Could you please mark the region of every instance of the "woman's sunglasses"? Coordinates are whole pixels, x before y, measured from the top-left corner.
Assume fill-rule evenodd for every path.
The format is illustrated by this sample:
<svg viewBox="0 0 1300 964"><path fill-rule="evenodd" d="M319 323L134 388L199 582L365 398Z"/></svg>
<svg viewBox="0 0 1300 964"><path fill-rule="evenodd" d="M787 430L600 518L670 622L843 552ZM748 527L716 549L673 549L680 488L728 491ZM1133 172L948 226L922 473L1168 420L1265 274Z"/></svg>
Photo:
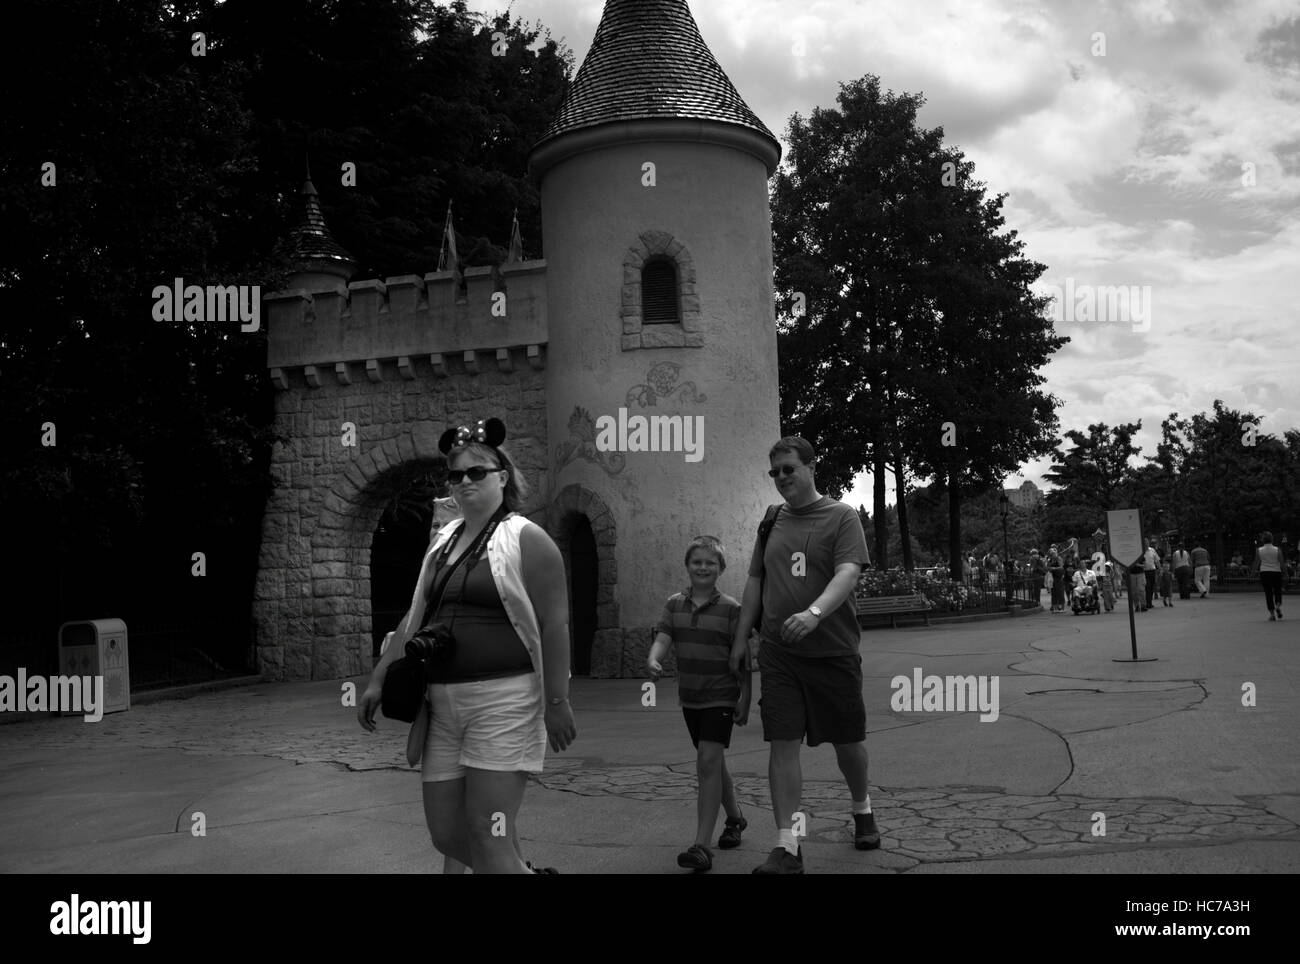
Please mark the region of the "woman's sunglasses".
<svg viewBox="0 0 1300 964"><path fill-rule="evenodd" d="M448 482L453 485L461 484L466 477L473 482L481 482L488 474L504 470L497 468L485 468L478 465L465 470L450 470L447 475Z"/></svg>
<svg viewBox="0 0 1300 964"><path fill-rule="evenodd" d="M767 474L774 479L781 475L790 476L801 466L786 464L777 468L770 469Z"/></svg>

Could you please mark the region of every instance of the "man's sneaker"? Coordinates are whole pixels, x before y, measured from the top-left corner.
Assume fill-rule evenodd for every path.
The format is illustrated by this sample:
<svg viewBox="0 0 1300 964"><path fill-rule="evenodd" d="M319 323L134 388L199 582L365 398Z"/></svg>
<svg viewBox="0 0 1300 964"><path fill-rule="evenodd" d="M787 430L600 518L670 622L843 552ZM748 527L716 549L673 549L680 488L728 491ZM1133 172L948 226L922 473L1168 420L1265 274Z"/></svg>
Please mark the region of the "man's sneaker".
<svg viewBox="0 0 1300 964"><path fill-rule="evenodd" d="M1283 618L1283 614L1280 605L1276 610L1277 619L1281 620Z"/></svg>
<svg viewBox="0 0 1300 964"><path fill-rule="evenodd" d="M535 874L550 875L557 875L560 873L557 869L550 867L542 868L534 867L531 862L525 861L526 865L531 872Z"/></svg>
<svg viewBox="0 0 1300 964"><path fill-rule="evenodd" d="M732 849L740 846L743 832L747 827L747 821L743 816L739 818L726 818L724 829L718 841L718 847L722 849Z"/></svg>
<svg viewBox="0 0 1300 964"><path fill-rule="evenodd" d="M853 814L855 829L854 844L858 850L869 850L879 848L881 844L880 834L874 820L874 813Z"/></svg>
<svg viewBox="0 0 1300 964"><path fill-rule="evenodd" d="M712 853L706 846L699 844L693 844L684 852L678 855L677 862L680 867L690 869L697 873L708 872L712 867Z"/></svg>
<svg viewBox="0 0 1300 964"><path fill-rule="evenodd" d="M1269 621L1276 621L1276 617L1274 613L1275 612L1270 611L1269 616Z"/></svg>
<svg viewBox="0 0 1300 964"><path fill-rule="evenodd" d="M752 874L804 874L801 851L801 846L797 855L791 855L783 846L778 846L771 851L765 863L754 869Z"/></svg>

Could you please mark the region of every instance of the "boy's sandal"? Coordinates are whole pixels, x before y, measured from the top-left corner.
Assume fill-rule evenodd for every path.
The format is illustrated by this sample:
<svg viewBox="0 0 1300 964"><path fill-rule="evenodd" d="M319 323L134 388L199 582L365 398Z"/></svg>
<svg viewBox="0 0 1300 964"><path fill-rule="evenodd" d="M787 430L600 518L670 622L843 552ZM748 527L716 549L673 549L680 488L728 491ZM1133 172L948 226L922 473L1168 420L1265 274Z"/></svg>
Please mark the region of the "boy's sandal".
<svg viewBox="0 0 1300 964"><path fill-rule="evenodd" d="M680 867L690 869L697 873L708 872L712 867L712 852L706 847L699 844L693 844L687 850L678 856L677 862Z"/></svg>
<svg viewBox="0 0 1300 964"><path fill-rule="evenodd" d="M743 832L747 827L747 821L743 816L739 818L726 818L724 829L717 844L722 849L732 849L741 845Z"/></svg>

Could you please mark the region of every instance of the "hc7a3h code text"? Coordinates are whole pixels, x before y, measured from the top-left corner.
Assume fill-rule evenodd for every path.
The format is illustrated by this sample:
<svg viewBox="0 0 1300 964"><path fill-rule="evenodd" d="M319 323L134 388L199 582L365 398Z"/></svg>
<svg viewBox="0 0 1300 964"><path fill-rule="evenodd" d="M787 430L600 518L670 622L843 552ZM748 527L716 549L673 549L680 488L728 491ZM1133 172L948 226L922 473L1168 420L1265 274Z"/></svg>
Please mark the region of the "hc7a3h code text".
<svg viewBox="0 0 1300 964"><path fill-rule="evenodd" d="M1177 901L1150 902L1126 901L1125 911L1131 913L1148 913L1158 917L1161 913L1181 913L1194 912L1198 913L1231 912L1250 912L1250 900L1198 900L1194 901L1176 900Z"/></svg>

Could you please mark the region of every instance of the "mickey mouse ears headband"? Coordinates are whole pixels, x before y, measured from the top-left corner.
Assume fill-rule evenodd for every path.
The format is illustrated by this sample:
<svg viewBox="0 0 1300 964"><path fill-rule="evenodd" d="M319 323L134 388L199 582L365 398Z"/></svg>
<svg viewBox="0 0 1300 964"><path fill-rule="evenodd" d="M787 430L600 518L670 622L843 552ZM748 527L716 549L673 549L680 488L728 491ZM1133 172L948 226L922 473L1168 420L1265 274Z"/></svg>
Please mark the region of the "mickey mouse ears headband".
<svg viewBox="0 0 1300 964"><path fill-rule="evenodd" d="M506 427L500 419L490 418L486 420L479 419L473 429L463 426L448 429L441 436L437 446L445 457L455 448L473 442L479 442L495 449L506 439Z"/></svg>

